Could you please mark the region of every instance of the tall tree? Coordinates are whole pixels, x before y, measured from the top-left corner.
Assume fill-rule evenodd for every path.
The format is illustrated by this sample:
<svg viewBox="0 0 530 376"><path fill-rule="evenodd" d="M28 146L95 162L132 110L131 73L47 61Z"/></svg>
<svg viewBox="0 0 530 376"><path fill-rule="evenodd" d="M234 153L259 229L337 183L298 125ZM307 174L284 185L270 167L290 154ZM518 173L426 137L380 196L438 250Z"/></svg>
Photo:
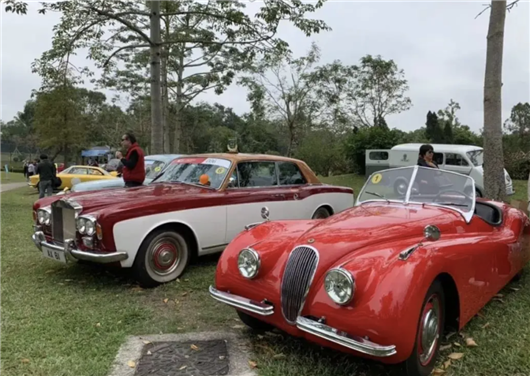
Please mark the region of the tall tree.
<svg viewBox="0 0 530 376"><path fill-rule="evenodd" d="M435 143L442 143L444 138L443 135L443 131L440 125L439 119L435 112L428 111L426 118L426 124L425 122L426 127L425 132L430 142Z"/></svg>
<svg viewBox="0 0 530 376"><path fill-rule="evenodd" d="M53 55L66 55L79 48L89 48L89 58L96 60L103 67L109 69L111 59L126 50L145 48L149 48L151 55L150 67L151 89L151 153L163 153L162 99L161 94L161 60L162 46L203 43L214 47L229 44L244 51L249 59L253 60L261 55L286 50L287 44L276 36L280 21L289 21L308 36L328 28L323 21L306 19L305 15L314 11L322 6L325 0L319 0L315 5L303 3L299 1L265 1L253 19L243 11L244 3L240 1L230 1L222 2L211 0L206 4L190 3L188 9L178 9L165 13L160 13L160 1L149 1L149 8L142 2L131 2L123 0L73 0L48 3L42 3L41 13L48 11L58 11L62 13L61 23L55 28ZM185 32L175 33L175 40L161 41L160 17L172 15L191 18L204 16L219 21L210 27L210 37L198 36ZM27 3L17 0L5 0L6 10L24 15L27 11ZM149 26L145 23L149 17ZM137 43L138 37L143 42Z"/></svg>
<svg viewBox="0 0 530 376"><path fill-rule="evenodd" d="M530 102L522 103L520 102L513 107L511 111L510 117L504 122L504 127L508 132L522 136L530 135Z"/></svg>
<svg viewBox="0 0 530 376"><path fill-rule="evenodd" d="M287 151L288 157L293 152L304 126L316 110L316 103L312 100L311 93L315 86L315 82L312 78L311 70L320 58L320 49L313 43L310 50L306 56L295 59L279 54L260 62L254 66L249 68L250 74L241 78L240 83L249 89L248 99L251 103L254 112L260 115L269 117L279 122L287 132L289 141Z"/></svg>

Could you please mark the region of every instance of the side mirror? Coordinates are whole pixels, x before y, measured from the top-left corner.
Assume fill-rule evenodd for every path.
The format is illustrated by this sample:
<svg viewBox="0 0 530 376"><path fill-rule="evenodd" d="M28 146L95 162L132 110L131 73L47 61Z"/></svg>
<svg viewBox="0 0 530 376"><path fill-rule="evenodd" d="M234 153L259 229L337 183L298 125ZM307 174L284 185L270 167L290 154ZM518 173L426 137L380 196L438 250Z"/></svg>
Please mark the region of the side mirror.
<svg viewBox="0 0 530 376"><path fill-rule="evenodd" d="M111 175L115 177L119 176L118 175L118 172L116 171L111 171L110 174Z"/></svg>
<svg viewBox="0 0 530 376"><path fill-rule="evenodd" d="M264 220L268 221L269 219L269 215L270 213L268 208L266 207L262 207L261 211L261 215Z"/></svg>
<svg viewBox="0 0 530 376"><path fill-rule="evenodd" d="M235 188L236 186L236 178L232 176L229 178L228 187L229 188Z"/></svg>
<svg viewBox="0 0 530 376"><path fill-rule="evenodd" d="M424 235L426 240L430 240L435 241L439 239L441 235L440 229L436 226L432 225L429 225L424 228Z"/></svg>

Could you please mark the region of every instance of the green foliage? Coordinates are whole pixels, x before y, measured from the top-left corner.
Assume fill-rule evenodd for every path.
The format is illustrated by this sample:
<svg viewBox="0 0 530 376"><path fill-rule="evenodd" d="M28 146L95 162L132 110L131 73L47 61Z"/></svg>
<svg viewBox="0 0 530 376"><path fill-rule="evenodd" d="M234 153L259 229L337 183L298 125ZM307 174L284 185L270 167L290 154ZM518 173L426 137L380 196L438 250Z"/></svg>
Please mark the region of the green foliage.
<svg viewBox="0 0 530 376"><path fill-rule="evenodd" d="M444 143L444 137L443 130L440 125L438 118L435 112L428 111L427 116L425 133L430 143Z"/></svg>
<svg viewBox="0 0 530 376"><path fill-rule="evenodd" d="M352 160L354 164L355 171L361 174L365 174L365 151L369 149L389 149L394 146L401 143L407 142L406 133L396 129L389 129L381 127L371 127L367 128L363 128L355 132L353 132L347 137L345 145L345 155Z"/></svg>
<svg viewBox="0 0 530 376"><path fill-rule="evenodd" d="M305 136L296 151L295 157L305 161L318 175L327 176L331 174L338 174L348 172L348 162L343 152L342 144L338 136L329 130L324 129L310 132Z"/></svg>

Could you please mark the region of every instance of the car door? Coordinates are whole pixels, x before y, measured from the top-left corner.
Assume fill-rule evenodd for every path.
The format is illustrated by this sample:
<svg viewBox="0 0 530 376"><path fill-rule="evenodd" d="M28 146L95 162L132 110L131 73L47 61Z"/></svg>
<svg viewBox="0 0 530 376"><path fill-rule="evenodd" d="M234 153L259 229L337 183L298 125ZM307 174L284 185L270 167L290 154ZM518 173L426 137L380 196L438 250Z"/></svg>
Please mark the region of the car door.
<svg viewBox="0 0 530 376"><path fill-rule="evenodd" d="M316 208L312 205L311 200L306 200L311 194L311 187L308 186L306 178L296 163L284 161L278 161L277 165L279 180L279 185L285 193L285 201L282 207L286 217L282 219L310 219L313 213Z"/></svg>
<svg viewBox="0 0 530 376"><path fill-rule="evenodd" d="M457 153L445 153L445 158L444 169L452 171L466 175L470 174L472 167L468 162L461 154Z"/></svg>
<svg viewBox="0 0 530 376"><path fill-rule="evenodd" d="M278 186L278 176L276 162L267 160L253 160L251 161L243 161L238 163L232 175L233 181L232 186L227 188L226 192L227 198L227 218L226 241L228 243L249 224L263 221L261 214L261 208L265 206L269 208L271 220L284 219L289 216L285 206L285 202L288 191L285 187Z"/></svg>

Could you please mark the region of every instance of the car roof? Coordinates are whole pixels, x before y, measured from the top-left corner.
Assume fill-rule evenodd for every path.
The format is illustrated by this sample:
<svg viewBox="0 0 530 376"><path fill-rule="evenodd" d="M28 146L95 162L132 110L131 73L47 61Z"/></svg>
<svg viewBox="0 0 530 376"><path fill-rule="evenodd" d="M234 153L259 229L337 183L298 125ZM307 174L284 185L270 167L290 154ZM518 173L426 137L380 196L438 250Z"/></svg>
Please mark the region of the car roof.
<svg viewBox="0 0 530 376"><path fill-rule="evenodd" d="M160 160L166 160L170 159L171 160L183 156L183 154L158 154L154 155L149 155L145 156L145 159Z"/></svg>
<svg viewBox="0 0 530 376"><path fill-rule="evenodd" d="M465 145L443 144L430 144L434 149L435 152L465 152L477 150L482 150L482 147L474 145ZM425 144L419 143L407 143L403 144L397 145L391 148L391 150L402 151L408 151L410 150L419 151L420 147Z"/></svg>
<svg viewBox="0 0 530 376"><path fill-rule="evenodd" d="M192 154L184 156L186 157L198 157L227 159L236 162L259 159L261 160L274 161L278 161L293 162L301 164L305 164L306 163L298 159L281 156L275 155L261 154L239 153L206 153L202 154Z"/></svg>

